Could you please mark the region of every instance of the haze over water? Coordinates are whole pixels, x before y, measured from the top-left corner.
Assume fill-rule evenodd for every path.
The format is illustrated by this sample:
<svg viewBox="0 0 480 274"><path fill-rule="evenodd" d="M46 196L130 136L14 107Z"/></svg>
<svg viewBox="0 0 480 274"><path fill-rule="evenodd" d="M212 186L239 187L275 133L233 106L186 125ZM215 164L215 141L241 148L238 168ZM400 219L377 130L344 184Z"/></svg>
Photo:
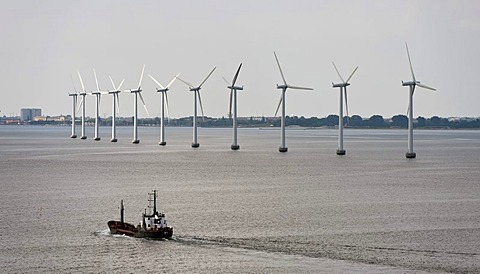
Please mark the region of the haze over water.
<svg viewBox="0 0 480 274"><path fill-rule="evenodd" d="M336 156L337 139L335 130L287 130L288 153L279 153L280 133L278 129L239 129L240 151L230 151L231 129L199 128L200 149L191 149L191 128L166 128L167 147L158 146L158 128L141 127L139 131L140 145L131 145L132 133L130 127L119 127L119 143L110 143L109 127L100 127L102 140L93 142L93 128L87 128L88 140L70 139L70 127L0 126L0 211L2 223L0 230L0 265L5 273L44 272L90 272L243 273L404 273L440 272L480 273L480 131L416 130L415 135L416 160L405 159L407 130L345 130L346 157ZM110 235L106 224L109 220L119 220L119 200L125 199L126 221L137 224L147 203L147 195L153 188L159 191L159 205L174 230L174 239L158 241Z"/></svg>

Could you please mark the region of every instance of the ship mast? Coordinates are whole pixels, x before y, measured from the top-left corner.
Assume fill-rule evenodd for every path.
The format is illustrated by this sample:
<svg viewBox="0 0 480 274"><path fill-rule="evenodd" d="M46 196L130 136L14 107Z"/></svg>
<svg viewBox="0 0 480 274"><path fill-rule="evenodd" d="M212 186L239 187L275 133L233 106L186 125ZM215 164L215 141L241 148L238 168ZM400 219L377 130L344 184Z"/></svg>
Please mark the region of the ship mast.
<svg viewBox="0 0 480 274"><path fill-rule="evenodd" d="M124 201L122 198L121 203L120 211L121 219L121 223L124 223Z"/></svg>
<svg viewBox="0 0 480 274"><path fill-rule="evenodd" d="M156 214L157 210L156 209L156 190L153 190L154 204L153 211L155 212L152 214Z"/></svg>
<svg viewBox="0 0 480 274"><path fill-rule="evenodd" d="M156 190L153 190L153 193L149 193L150 197L148 201L149 201L148 209L149 207L149 209L153 209L153 212L151 212L151 216L152 215L156 214L157 210L156 209L156 199L157 197ZM151 203L153 202L153 207ZM151 196L153 196L153 200L152 198Z"/></svg>

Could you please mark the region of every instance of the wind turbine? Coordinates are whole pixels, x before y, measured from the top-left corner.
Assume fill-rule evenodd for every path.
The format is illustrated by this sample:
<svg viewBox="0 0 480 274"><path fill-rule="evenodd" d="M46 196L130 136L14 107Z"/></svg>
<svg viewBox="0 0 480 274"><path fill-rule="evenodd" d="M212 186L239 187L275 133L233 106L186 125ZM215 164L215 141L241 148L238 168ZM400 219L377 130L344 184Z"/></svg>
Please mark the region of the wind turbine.
<svg viewBox="0 0 480 274"><path fill-rule="evenodd" d="M274 51L274 55L281 75L284 84L282 85L278 85L277 83L277 89L281 89L282 91L282 95L281 95L279 103L275 113L275 118L281 105L282 107L281 128L281 145L279 148L279 152L287 152L288 148L286 147L285 138L285 94L287 90L287 89L308 90L314 90L311 88L295 86L292 86L288 84L287 83L280 65L279 61L275 52Z"/></svg>
<svg viewBox="0 0 480 274"><path fill-rule="evenodd" d="M76 89L72 78L70 74L70 78L75 92L73 93L68 93L70 94L68 95L72 97L72 112L71 119L72 133L71 138L77 138L77 136L75 130L75 121L76 115L77 99L78 95L79 95Z"/></svg>
<svg viewBox="0 0 480 274"><path fill-rule="evenodd" d="M169 88L177 78L180 74L179 72L171 81L170 81L166 87L165 87L158 82L153 76L149 75L149 76L161 89L156 88L157 92L160 92L162 96L161 97L161 119L160 138L159 145L164 146L166 145L165 136L164 120L165 112L165 104L166 102L167 110L167 114L168 112L168 97L167 92Z"/></svg>
<svg viewBox="0 0 480 274"><path fill-rule="evenodd" d="M134 144L138 144L140 142L138 138L138 128L137 124L138 116L138 108L137 110L138 96L139 96L141 100L147 114L148 116L149 114L143 98L141 94L141 85L144 73L145 68L145 64L143 66L139 82L138 87L137 89L132 89L125 91L128 92L133 93L135 94L134 101L134 130L132 143Z"/></svg>
<svg viewBox="0 0 480 274"><path fill-rule="evenodd" d="M82 118L81 131L81 135L82 135L80 139L87 139L87 137L85 134L85 101L87 93L81 76L79 71L77 69L77 71L82 88L82 92L79 93L80 96L82 96L82 99L81 103L82 107Z"/></svg>
<svg viewBox="0 0 480 274"><path fill-rule="evenodd" d="M333 65L339 77L342 82L340 83L334 84L332 81L332 87L336 88L337 87L341 88L340 89L339 110L339 122L338 131L339 129L338 138L338 148L336 152L337 155L345 155L346 151L343 146L343 128L344 130L343 121L343 96L345 96L345 106L347 114L347 118L348 116L348 109L347 90L347 86L351 85L350 84L349 81L357 70L358 66L356 67L346 81L344 80L336 66L334 62L332 62Z"/></svg>
<svg viewBox="0 0 480 274"><path fill-rule="evenodd" d="M111 142L117 142L116 133L116 126L115 126L117 110L119 109L119 94L121 91L120 89L125 79L122 80L118 87L115 86L113 79L109 76L111 82L113 87L113 91L108 91L108 94L112 94L113 98L112 103L112 133ZM117 102L118 104L118 109L117 106Z"/></svg>
<svg viewBox="0 0 480 274"><path fill-rule="evenodd" d="M95 103L95 128L94 135L95 133L94 140L94 141L98 141L102 138L99 137L99 107L101 94L102 92L100 91L97 76L95 70L96 69L93 69L97 90L90 93L91 95L95 95L96 102Z"/></svg>
<svg viewBox="0 0 480 274"><path fill-rule="evenodd" d="M231 145L231 149L234 150L238 150L240 147L237 142L237 90L243 90L243 85L242 87L238 86L235 86L235 84L241 68L242 67L242 63L241 63L238 68L230 86L227 81L224 77L224 80L227 84L227 88L231 89L230 90L230 100L229 117L232 117L232 102L233 104L233 144Z"/></svg>
<svg viewBox="0 0 480 274"><path fill-rule="evenodd" d="M413 150L413 96L416 86L434 91L437 89L422 84L416 80L413 70L407 43L406 43L406 49L410 67L411 72L413 80L409 81L402 81L402 86L409 86L409 95L408 118L408 150L406 154L406 158L415 158L416 154Z"/></svg>
<svg viewBox="0 0 480 274"><path fill-rule="evenodd" d="M198 94L198 99L200 106L200 107L202 114L202 119L204 116L202 103L201 101L200 90L202 86L215 70L216 68L215 66L212 70L203 81L199 85L195 87L195 86L177 77L176 78L190 87L189 88L194 94L194 105L193 126L193 142L191 146L194 148L197 148L201 145L198 143L197 134L197 127L196 123L197 113L197 96Z"/></svg>

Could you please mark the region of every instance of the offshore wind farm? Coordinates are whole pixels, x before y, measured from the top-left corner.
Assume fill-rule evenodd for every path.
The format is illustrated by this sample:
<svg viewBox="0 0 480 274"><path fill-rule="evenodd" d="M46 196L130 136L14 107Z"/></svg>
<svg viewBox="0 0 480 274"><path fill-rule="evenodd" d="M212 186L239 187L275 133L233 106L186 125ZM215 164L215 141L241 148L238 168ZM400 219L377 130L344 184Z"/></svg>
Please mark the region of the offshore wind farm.
<svg viewBox="0 0 480 274"><path fill-rule="evenodd" d="M0 45L3 64L0 74L3 90L0 106L0 172L1 198L0 266L3 272L14 273L468 273L480 273L480 198L480 117L475 73L480 62L480 4L476 1L352 1L348 0L254 1L119 1L75 2L26 0L0 3L0 32L6 42ZM166 239L137 238L129 236L161 235L167 215L170 233ZM146 193L155 190L145 205Z"/></svg>

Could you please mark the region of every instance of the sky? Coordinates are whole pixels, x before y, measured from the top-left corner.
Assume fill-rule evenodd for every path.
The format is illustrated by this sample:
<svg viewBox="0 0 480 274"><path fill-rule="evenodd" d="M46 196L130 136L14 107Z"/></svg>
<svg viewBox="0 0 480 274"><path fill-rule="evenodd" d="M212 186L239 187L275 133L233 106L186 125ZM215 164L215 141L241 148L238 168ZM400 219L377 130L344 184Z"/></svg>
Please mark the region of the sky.
<svg viewBox="0 0 480 274"><path fill-rule="evenodd" d="M334 60L343 78L347 78L355 67L359 66L348 87L349 114L367 117L378 114L388 117L406 113L408 104L408 88L401 85L401 80L412 80L405 47L407 41L416 78L423 83L436 88L437 92L417 88L414 99L414 116L459 116L480 117L480 95L476 83L480 61L480 1L390 0L323 1L311 0L174 1L118 0L76 1L28 0L8 1L0 1L0 50L1 116L19 114L20 108L31 107L42 108L44 115L72 114L72 99L67 94L81 89L76 70L81 72L87 91L96 90L92 69L96 70L101 90L112 90L108 75L118 84L125 77L122 89L133 89L138 86L142 65L147 65L141 88L150 115L139 106L139 117L159 117L160 97L148 73L165 86L178 72L183 80L198 85L214 67L218 67L200 91L206 116L221 117L228 114L229 92L221 76L231 81L239 64L244 63L236 84L245 86L238 94L238 116L274 116L281 93L276 87L282 80L272 52L276 52L288 83L292 85L312 87L314 91L288 90L286 97L286 115L325 117L339 112L339 90L332 88L332 82L340 82L332 64ZM171 118L191 116L193 112L193 95L185 84L175 81L169 92L169 111ZM133 116L133 94L121 93L119 116ZM106 95L101 98L100 117L109 117L112 111L112 96ZM86 102L87 116L94 116L94 96L88 96Z"/></svg>

